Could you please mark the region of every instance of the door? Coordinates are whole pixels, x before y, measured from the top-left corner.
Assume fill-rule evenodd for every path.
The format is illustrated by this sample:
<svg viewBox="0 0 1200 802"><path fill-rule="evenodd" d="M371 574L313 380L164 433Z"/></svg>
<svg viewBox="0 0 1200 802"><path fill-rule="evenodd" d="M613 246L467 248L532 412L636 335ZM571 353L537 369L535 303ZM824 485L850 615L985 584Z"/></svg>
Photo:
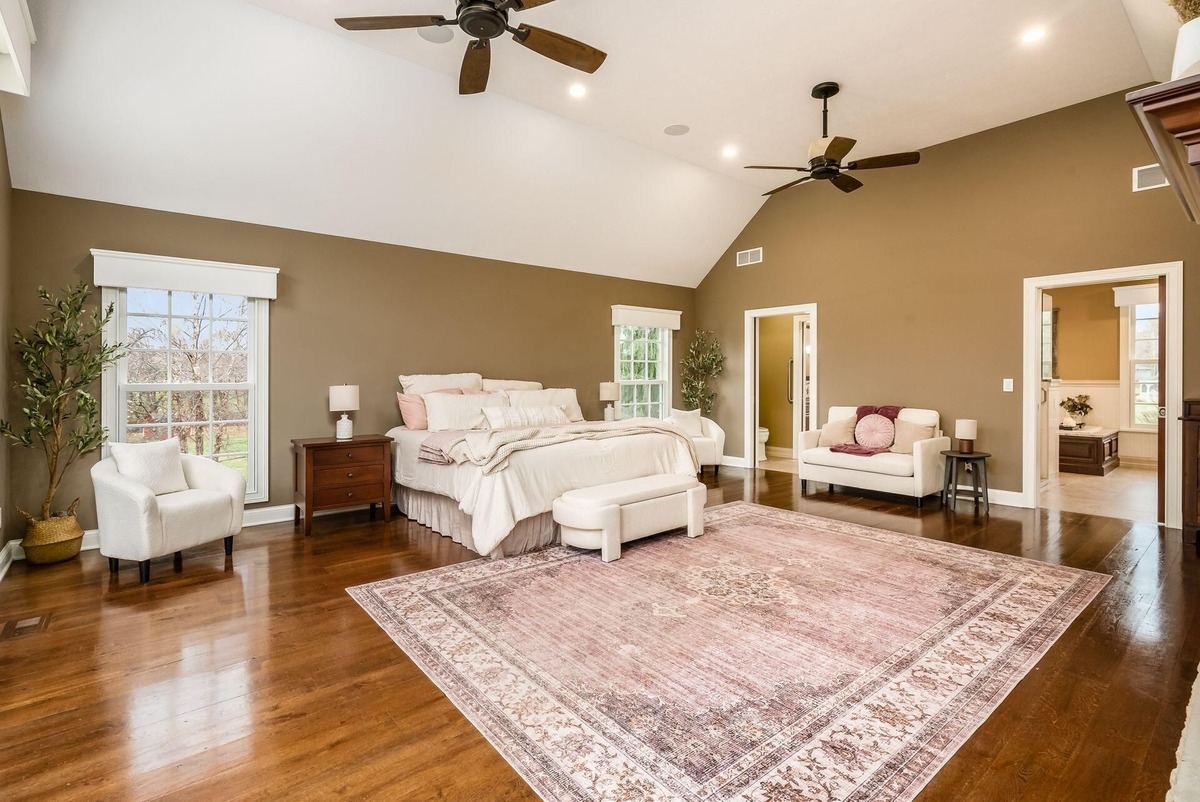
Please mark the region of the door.
<svg viewBox="0 0 1200 802"><path fill-rule="evenodd" d="M1052 295L1042 292L1041 297L1041 390L1038 409L1038 448L1039 478L1044 481L1050 478L1057 469L1057 447L1058 443L1057 428L1059 417L1057 410L1051 408L1051 399L1050 386L1055 377L1055 357L1056 335Z"/></svg>
<svg viewBox="0 0 1200 802"><path fill-rule="evenodd" d="M802 432L808 429L809 425L805 401L805 390L807 371L807 315L793 316L792 349L792 358L789 364L788 389L788 399L792 405L793 427L793 455L799 455L802 445Z"/></svg>
<svg viewBox="0 0 1200 802"><path fill-rule="evenodd" d="M1166 336L1167 327L1166 276L1158 276L1158 287L1159 316L1158 321L1158 386L1157 447L1157 522L1165 522L1166 429L1166 392L1165 387L1167 382L1166 353L1167 349Z"/></svg>

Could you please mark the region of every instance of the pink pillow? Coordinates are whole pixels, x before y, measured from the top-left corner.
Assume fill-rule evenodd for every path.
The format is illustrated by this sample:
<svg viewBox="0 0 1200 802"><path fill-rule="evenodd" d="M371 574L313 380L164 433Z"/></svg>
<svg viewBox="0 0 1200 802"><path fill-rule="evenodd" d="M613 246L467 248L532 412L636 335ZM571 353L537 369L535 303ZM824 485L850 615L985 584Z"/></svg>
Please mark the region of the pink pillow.
<svg viewBox="0 0 1200 802"><path fill-rule="evenodd" d="M428 430L428 421L426 407L421 394L405 394L397 391L396 396L405 426L411 430ZM455 388L432 391L438 393L463 395L464 390Z"/></svg>
<svg viewBox="0 0 1200 802"><path fill-rule="evenodd" d="M895 439L895 425L890 419L878 414L868 414L856 423L854 434L856 443L865 447L886 449L890 448Z"/></svg>

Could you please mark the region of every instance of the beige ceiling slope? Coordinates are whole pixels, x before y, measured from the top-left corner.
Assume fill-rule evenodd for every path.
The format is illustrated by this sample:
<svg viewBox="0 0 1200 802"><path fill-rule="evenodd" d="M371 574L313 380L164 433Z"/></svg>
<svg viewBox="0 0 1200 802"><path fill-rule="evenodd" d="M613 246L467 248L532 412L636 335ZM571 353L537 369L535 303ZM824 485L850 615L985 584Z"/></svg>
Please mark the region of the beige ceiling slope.
<svg viewBox="0 0 1200 802"><path fill-rule="evenodd" d="M820 136L820 105L809 96L812 85L824 80L840 81L843 92L831 102L832 132L859 140L854 157L919 149L1152 81L1148 58L1161 65L1161 50L1173 46L1173 33L1162 29L1161 8L1142 9L1136 35L1125 6L1163 5L1167 0L775 0L560 0L512 15L510 21L549 28L609 52L598 73L588 76L544 59L502 36L493 43L491 93L505 95L764 189L779 185L778 175L741 170L743 164L802 164L809 140ZM335 26L333 17L429 13L453 17L454 0L248 0L348 39L456 77L468 38L455 28L452 43L433 44L411 30L350 33ZM662 129L678 122L692 127L687 137L666 137ZM590 90L582 101L571 98L566 88L578 80ZM1021 35L1035 27L1045 28L1046 38L1030 46ZM740 156L728 161L720 155L725 145L736 145Z"/></svg>
<svg viewBox="0 0 1200 802"><path fill-rule="evenodd" d="M498 94L459 98L454 78L237 0L40 0L32 9L39 40L33 56L37 79L31 98L1 98L14 187L18 188L572 270L695 286L763 202L753 186Z"/></svg>

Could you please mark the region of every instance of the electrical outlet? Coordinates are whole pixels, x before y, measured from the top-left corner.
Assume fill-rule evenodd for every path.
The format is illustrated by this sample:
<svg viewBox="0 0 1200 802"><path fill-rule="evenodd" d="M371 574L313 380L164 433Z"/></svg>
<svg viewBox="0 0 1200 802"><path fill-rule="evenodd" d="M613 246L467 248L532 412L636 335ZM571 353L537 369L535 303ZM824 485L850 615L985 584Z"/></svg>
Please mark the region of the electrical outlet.
<svg viewBox="0 0 1200 802"><path fill-rule="evenodd" d="M1014 392L1014 379L1010 378L1004 378L1002 388L1003 392Z"/></svg>

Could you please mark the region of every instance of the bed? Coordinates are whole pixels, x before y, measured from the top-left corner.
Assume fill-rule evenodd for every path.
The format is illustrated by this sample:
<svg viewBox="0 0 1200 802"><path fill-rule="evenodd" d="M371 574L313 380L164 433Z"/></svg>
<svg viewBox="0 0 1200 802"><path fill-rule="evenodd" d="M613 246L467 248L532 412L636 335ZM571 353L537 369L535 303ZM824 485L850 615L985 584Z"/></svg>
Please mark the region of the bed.
<svg viewBox="0 0 1200 802"><path fill-rule="evenodd" d="M398 427L387 432L394 441L394 499L403 514L480 554L492 557L507 556L541 548L557 541L557 535L550 511L554 500L568 490L656 474L694 475L698 469L691 441L657 420L621 422L661 430L598 439L578 439L512 452L501 469L486 469L474 464L436 464L420 460L421 446L432 432ZM595 423L578 425L602 429L615 424Z"/></svg>

